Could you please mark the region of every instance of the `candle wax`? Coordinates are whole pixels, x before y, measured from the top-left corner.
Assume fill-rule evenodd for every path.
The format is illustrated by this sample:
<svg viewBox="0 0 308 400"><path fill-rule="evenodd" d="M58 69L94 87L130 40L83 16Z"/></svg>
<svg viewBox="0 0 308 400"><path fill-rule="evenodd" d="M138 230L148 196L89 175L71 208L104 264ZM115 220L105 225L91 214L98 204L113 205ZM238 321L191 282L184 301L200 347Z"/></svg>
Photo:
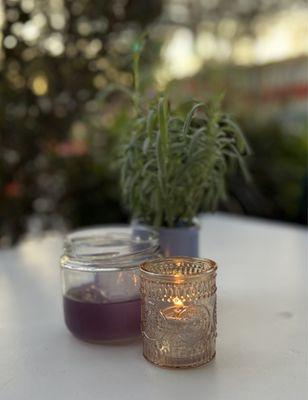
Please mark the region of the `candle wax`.
<svg viewBox="0 0 308 400"><path fill-rule="evenodd" d="M83 340L97 342L124 340L134 338L140 335L140 298L118 302L107 302L93 284L90 285L84 285L78 288L71 289L63 298L64 311L65 321L68 328L75 336Z"/></svg>

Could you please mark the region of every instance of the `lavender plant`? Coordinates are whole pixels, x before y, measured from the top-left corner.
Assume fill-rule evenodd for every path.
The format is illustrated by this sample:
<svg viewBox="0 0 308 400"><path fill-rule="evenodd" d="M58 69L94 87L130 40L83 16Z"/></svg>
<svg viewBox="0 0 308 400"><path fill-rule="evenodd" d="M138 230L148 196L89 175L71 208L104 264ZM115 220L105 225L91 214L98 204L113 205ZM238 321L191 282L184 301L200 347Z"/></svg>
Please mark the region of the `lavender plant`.
<svg viewBox="0 0 308 400"><path fill-rule="evenodd" d="M238 165L244 175L248 177L244 158L249 152L249 148L241 129L232 118L221 110L221 99L219 98L206 105L202 102L194 103L185 118L172 112L166 95L161 95L156 102L152 103L147 106L141 97L139 86L139 64L140 48L134 51L134 90L132 95L136 113L127 142L123 145L121 161L121 184L124 201L133 217L155 226L166 226L170 227L193 224L193 219L200 210L215 210L220 199L226 199L226 178L230 168Z"/></svg>

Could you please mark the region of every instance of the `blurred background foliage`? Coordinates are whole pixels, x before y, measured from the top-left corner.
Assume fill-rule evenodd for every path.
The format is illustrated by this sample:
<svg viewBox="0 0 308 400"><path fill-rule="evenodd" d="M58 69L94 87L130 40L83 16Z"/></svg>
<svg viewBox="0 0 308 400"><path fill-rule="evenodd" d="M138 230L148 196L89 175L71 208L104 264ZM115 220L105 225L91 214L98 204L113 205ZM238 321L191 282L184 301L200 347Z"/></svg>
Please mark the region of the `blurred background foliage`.
<svg viewBox="0 0 308 400"><path fill-rule="evenodd" d="M237 174L230 177L230 199L219 207L223 210L305 224L307 220L306 207L307 179L307 50L303 39L307 32L308 9L304 1L296 0L120 0L102 2L95 0L6 0L0 7L0 246L12 245L26 232L38 233L45 229L63 230L84 225L127 221L128 217L120 199L118 172L116 161L118 144L131 116L130 102L125 95L115 92L105 97L106 89L111 82L129 87L132 83L131 68L131 48L139 34L147 29L149 38L142 59L142 82L146 95L151 96L153 87L159 90L167 88L175 106L192 98L207 99L220 92L225 92L224 108L237 116L255 152L249 161L254 181L248 187Z"/></svg>

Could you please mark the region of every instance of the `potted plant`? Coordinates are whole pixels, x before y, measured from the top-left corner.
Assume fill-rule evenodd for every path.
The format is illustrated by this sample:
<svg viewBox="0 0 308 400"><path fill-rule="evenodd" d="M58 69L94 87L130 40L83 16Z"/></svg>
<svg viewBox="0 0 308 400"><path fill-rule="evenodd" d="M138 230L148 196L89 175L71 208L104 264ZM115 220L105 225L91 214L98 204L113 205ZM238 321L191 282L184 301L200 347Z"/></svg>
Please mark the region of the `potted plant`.
<svg viewBox="0 0 308 400"><path fill-rule="evenodd" d="M138 64L140 53L140 47L134 51L134 91L132 95L136 109L128 137L121 154L121 184L124 201L133 218L159 229L160 243L164 255L198 256L198 234L199 228L195 221L197 213L202 210L215 211L219 200L226 198L226 177L230 168L238 164L245 175L247 174L243 157L248 153L248 146L240 129L230 116L221 111L219 98L206 105L202 102L194 103L184 117L172 110L165 94L160 95L157 100L147 105L140 93Z"/></svg>

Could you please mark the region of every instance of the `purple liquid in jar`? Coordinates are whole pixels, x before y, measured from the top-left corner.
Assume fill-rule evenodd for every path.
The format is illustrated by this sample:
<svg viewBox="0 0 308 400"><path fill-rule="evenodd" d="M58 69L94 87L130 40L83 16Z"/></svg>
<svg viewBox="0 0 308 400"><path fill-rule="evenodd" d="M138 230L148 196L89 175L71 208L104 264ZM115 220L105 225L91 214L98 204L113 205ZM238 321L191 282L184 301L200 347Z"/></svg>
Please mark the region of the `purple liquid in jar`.
<svg viewBox="0 0 308 400"><path fill-rule="evenodd" d="M65 322L69 330L77 337L83 340L97 342L124 340L135 338L140 335L140 298L118 302L107 302L100 293L94 284L87 284L76 288L70 289L63 297L63 301Z"/></svg>

